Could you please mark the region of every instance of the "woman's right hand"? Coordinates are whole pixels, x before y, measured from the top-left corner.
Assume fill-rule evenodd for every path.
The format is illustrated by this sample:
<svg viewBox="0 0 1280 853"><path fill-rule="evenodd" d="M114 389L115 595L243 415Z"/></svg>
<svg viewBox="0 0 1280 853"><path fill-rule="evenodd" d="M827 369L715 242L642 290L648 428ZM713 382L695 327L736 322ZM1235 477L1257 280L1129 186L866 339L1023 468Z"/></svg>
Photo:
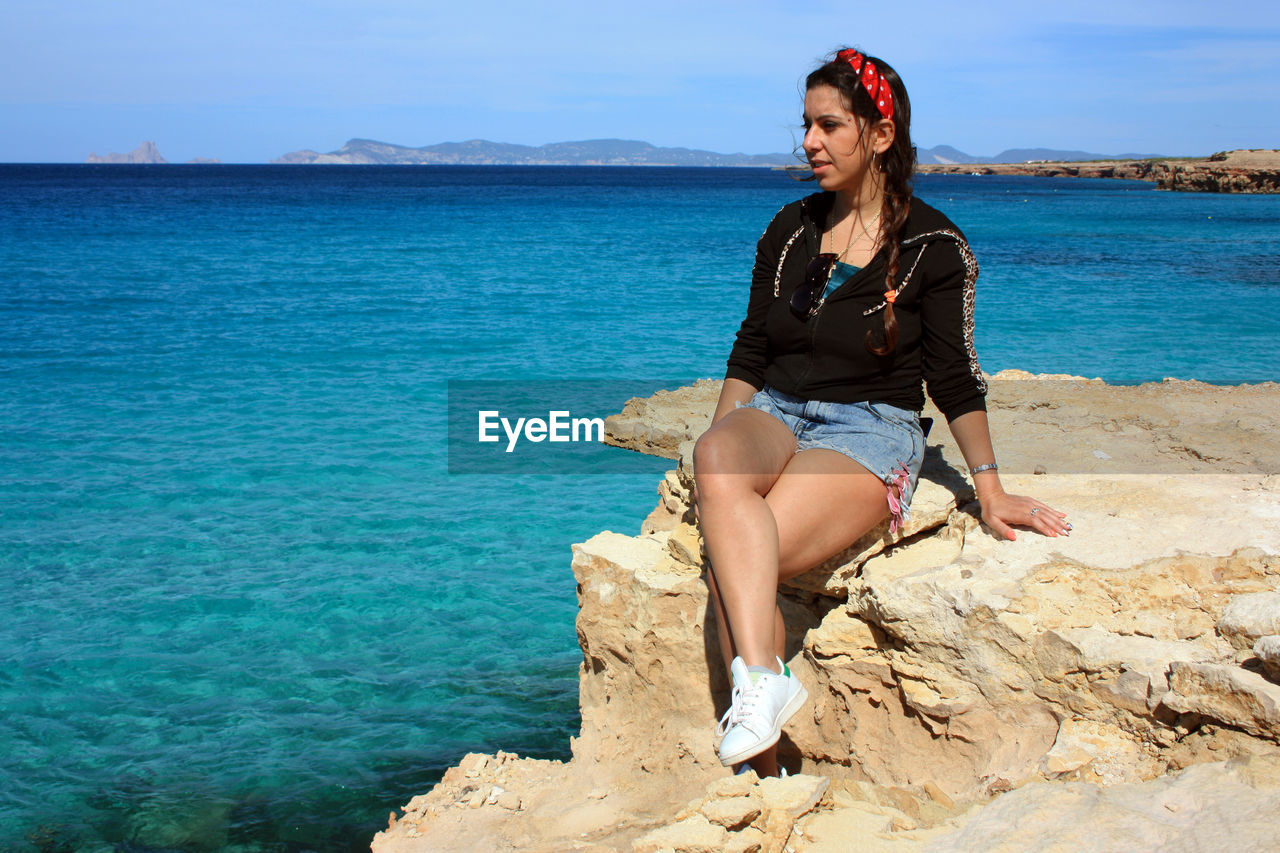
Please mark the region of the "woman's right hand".
<svg viewBox="0 0 1280 853"><path fill-rule="evenodd" d="M979 497L983 521L1001 538L1012 541L1018 537L1011 525L1029 527L1051 537L1071 535L1072 525L1066 521L1066 513L1054 509L1041 501L1027 496L1011 495L1000 490L994 494L984 494Z"/></svg>

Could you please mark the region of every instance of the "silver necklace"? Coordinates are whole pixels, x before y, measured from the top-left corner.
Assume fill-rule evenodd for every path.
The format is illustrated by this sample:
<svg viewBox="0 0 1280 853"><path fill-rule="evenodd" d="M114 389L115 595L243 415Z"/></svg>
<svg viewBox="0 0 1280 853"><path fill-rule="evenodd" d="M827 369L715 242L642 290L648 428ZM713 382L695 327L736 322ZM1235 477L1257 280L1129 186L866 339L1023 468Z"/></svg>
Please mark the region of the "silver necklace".
<svg viewBox="0 0 1280 853"><path fill-rule="evenodd" d="M842 262L844 258L851 249L853 243L865 235L869 235L869 228L876 223L882 214L878 210L875 215L868 221L864 223L860 233L855 234L855 227L851 226L850 233L850 237L844 250L837 254L836 263ZM833 252L835 248L834 242L834 223L829 233L831 236L832 248Z"/></svg>
<svg viewBox="0 0 1280 853"><path fill-rule="evenodd" d="M823 287L823 291L819 298L812 308L810 316L816 315L825 302L830 284L836 268L851 248L854 242L862 236L869 234L870 227L877 222L881 213L878 211L863 227L861 233L854 237L854 228L849 229L851 236L844 250L837 255L835 260L829 268L827 280ZM832 239L832 248L834 251L834 225L830 232ZM775 297L777 294L777 287L775 282Z"/></svg>

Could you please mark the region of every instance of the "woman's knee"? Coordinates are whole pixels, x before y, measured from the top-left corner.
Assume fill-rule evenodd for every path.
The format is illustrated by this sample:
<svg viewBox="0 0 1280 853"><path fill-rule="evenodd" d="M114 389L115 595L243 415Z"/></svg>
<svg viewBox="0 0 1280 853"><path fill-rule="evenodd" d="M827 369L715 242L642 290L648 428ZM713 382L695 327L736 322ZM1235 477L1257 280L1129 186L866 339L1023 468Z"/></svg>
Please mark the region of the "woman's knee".
<svg viewBox="0 0 1280 853"><path fill-rule="evenodd" d="M709 500L761 493L761 487L756 478L741 476L748 464L741 443L731 436L709 432L701 437L695 446L693 454L696 504L702 505Z"/></svg>
<svg viewBox="0 0 1280 853"><path fill-rule="evenodd" d="M696 442L693 452L693 460L695 481L728 472L737 442L728 430L711 429L704 433Z"/></svg>
<svg viewBox="0 0 1280 853"><path fill-rule="evenodd" d="M696 442L693 453L694 478L700 495L711 492L749 490L762 495L792 454L794 448L785 445L795 441L782 423L762 422L732 413L704 433Z"/></svg>

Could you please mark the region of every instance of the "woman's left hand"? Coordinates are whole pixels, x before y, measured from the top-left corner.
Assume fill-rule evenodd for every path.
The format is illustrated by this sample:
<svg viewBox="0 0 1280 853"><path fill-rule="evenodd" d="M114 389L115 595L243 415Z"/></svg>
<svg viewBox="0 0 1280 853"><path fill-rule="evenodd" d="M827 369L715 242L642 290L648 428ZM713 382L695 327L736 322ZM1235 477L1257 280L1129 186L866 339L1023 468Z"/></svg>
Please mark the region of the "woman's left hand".
<svg viewBox="0 0 1280 853"><path fill-rule="evenodd" d="M1017 535L1010 525L1030 527L1048 536L1069 535L1073 526L1066 522L1066 513L1055 510L1039 500L1024 496L1012 495L1000 491L996 494L980 498L983 520L1000 537L1009 540L1015 540Z"/></svg>

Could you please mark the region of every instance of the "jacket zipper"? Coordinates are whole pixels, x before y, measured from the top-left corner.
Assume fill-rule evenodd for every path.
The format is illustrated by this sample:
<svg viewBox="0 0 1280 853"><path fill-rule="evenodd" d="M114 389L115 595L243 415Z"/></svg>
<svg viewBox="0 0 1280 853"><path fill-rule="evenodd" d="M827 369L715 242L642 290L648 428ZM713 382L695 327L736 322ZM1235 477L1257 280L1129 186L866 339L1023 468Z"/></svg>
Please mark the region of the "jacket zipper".
<svg viewBox="0 0 1280 853"><path fill-rule="evenodd" d="M810 321L806 366L799 379L798 384L802 390L802 394L806 389L805 384L810 373L812 372L816 342L816 335L827 300L825 298ZM867 272L872 265L861 269L839 287L843 288L855 279ZM833 291L832 297L836 296Z"/></svg>

